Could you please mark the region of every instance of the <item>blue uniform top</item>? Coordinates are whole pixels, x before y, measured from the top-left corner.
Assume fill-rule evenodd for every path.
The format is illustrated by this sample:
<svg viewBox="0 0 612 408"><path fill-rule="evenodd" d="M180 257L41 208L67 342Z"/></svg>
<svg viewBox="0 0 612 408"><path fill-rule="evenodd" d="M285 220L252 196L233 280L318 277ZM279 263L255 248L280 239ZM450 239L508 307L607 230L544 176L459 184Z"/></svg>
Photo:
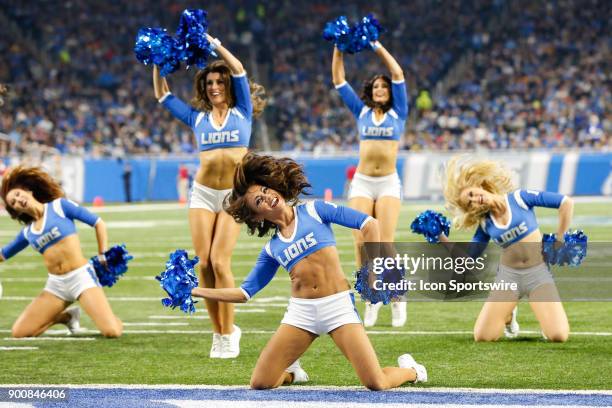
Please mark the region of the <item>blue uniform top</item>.
<svg viewBox="0 0 612 408"><path fill-rule="evenodd" d="M382 120L379 122L375 120L373 109L365 105L347 81L335 87L339 92L341 97L356 119L358 127L359 135L361 140L392 140L399 141L404 131L405 123L408 117L408 102L405 81L392 81L391 93L393 100L392 108L385 113Z"/></svg>
<svg viewBox="0 0 612 408"><path fill-rule="evenodd" d="M74 223L74 219L79 220L93 227L98 221L99 217L68 199L60 198L48 203L44 203L44 209L42 226L40 230L35 230L33 223L23 228L23 229L11 243L2 248L1 252L5 260L8 259L27 247L29 243L34 249L42 254L47 249L68 236L76 233L76 229Z"/></svg>
<svg viewBox="0 0 612 408"><path fill-rule="evenodd" d="M254 267L240 287L248 300L271 281L279 266L283 266L287 271L291 271L296 264L305 257L323 248L336 244L330 223L334 223L354 229L361 229L372 217L355 210L328 202L317 200L295 206L293 210L295 215L295 225L293 235L287 238L282 236L278 230L264 247L261 252Z"/></svg>
<svg viewBox="0 0 612 408"><path fill-rule="evenodd" d="M199 150L204 151L220 148L239 147L248 147L251 135L253 109L248 80L245 73L238 76L232 75L231 79L236 99L236 104L228 113L224 123L220 126L215 124L211 112L199 112L169 92L158 101L177 118L190 127L193 131L197 141Z"/></svg>
<svg viewBox="0 0 612 408"><path fill-rule="evenodd" d="M504 248L520 240L534 231L539 228L534 212L533 207L559 208L566 197L561 194L528 190L517 190L506 195L506 203L509 213L509 219L506 225L500 225L489 215L484 219L473 237L472 242L483 243L488 243L491 239Z"/></svg>

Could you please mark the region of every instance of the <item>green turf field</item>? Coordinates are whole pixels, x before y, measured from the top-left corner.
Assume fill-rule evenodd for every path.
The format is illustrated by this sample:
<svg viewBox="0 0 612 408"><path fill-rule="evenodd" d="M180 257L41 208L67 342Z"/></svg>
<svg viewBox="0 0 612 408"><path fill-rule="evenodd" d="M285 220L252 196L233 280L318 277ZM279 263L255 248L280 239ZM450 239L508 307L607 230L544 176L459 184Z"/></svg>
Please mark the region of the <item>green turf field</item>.
<svg viewBox="0 0 612 408"><path fill-rule="evenodd" d="M243 330L240 358L233 360L208 359L211 342L210 326L202 302L198 303L198 312L191 318L178 311L164 310L159 301L163 294L154 276L162 270L169 253L177 248L191 248L186 209L158 210L132 210L128 212L101 213L108 225L111 244L124 242L135 257L125 278L112 288L106 290L114 310L126 324L124 337L114 340L103 339L94 333L81 334L83 341L47 340L41 339L22 341L8 339L11 325L29 301L43 289L47 273L39 255L29 248L0 267L0 279L5 289L0 303L0 347L25 346L38 347L37 350L0 351L0 383L41 383L232 384L247 384L259 352L281 321L290 292L288 275L281 269L272 283L247 304L237 306L236 322ZM533 331L514 340L485 344L472 342L471 329L481 306L480 302L426 303L408 303L408 323L400 330L390 327L390 308L383 308L377 325L370 336L383 365L395 365L397 356L409 352L428 368L430 383L418 386L573 389L612 389L612 303L574 302L565 304L572 332L600 334L575 334L564 344L551 344L540 339L538 326L526 303L521 303L519 310L520 330ZM311 378L309 385L360 385L349 364L327 336L316 341L300 361ZM577 203L575 212L576 219L584 221L573 226L583 228L592 241L611 241L609 203ZM234 254L233 267L237 284L245 277L265 241L242 234ZM351 277L354 257L350 231L337 226L336 235L345 273ZM416 214L426 208L441 208L427 205L406 205L402 211L397 240L418 241L422 238L409 233L409 224ZM0 219L0 240L3 244L12 239L20 227L6 216ZM94 231L82 224L79 228L85 254L89 256L96 252ZM555 212L539 210L542 232L554 232ZM93 329L91 321L84 316L82 326ZM455 239L468 238L467 234L455 235ZM358 302L358 309L363 312L363 302ZM419 331L456 333L414 333Z"/></svg>

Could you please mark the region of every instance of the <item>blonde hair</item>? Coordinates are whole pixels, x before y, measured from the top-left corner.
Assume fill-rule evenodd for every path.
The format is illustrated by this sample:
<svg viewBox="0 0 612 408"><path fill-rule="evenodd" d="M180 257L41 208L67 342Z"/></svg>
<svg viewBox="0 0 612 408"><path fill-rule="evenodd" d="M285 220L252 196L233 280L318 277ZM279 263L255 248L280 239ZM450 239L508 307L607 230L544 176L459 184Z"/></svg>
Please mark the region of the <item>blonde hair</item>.
<svg viewBox="0 0 612 408"><path fill-rule="evenodd" d="M446 202L446 209L453 215L453 227L460 229L469 229L479 225L488 212L479 207L469 206L461 198L461 194L466 188L475 187L481 188L489 193L502 195L514 190L511 171L499 163L491 160L471 160L464 156L455 156L449 160L445 170L445 176L443 192Z"/></svg>

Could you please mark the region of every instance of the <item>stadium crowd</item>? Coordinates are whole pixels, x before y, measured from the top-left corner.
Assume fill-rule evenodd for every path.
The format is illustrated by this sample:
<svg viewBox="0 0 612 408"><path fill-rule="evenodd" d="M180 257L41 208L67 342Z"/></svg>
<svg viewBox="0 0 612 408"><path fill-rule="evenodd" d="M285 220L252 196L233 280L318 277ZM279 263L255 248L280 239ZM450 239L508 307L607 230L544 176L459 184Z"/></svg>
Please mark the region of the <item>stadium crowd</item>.
<svg viewBox="0 0 612 408"><path fill-rule="evenodd" d="M380 39L398 58L405 71L411 99L412 114L403 143L404 149L415 149L603 147L609 145L612 125L609 70L609 7L602 0L542 2L491 0L439 1L434 8L428 0L405 2L396 0L374 4L369 1L296 3L284 0L244 4L236 0L229 0L219 4L206 4L210 25L209 31L244 60L250 75L267 87L268 105L264 118L274 148L295 151L333 152L356 149L358 142L354 121L330 83L332 46L320 37L324 23L344 13L352 21L372 11L388 30ZM150 69L137 63L132 50L137 29L147 26L161 26L173 31L183 8L202 6L171 1L102 3L91 0L59 3L49 1L23 2L0 0L5 20L12 24L1 24L0 49L6 62L0 65L0 82L9 83L10 91L0 112L1 153L39 154L44 151L121 157L126 154L190 154L195 150L190 130L171 119L153 98ZM366 52L346 58L348 79L357 90L371 73L382 71L378 61ZM192 70L173 74L169 79L175 92L185 98L190 95ZM452 73L460 78L449 87L439 87L460 61L463 68ZM253 140L258 144L260 130L256 127Z"/></svg>

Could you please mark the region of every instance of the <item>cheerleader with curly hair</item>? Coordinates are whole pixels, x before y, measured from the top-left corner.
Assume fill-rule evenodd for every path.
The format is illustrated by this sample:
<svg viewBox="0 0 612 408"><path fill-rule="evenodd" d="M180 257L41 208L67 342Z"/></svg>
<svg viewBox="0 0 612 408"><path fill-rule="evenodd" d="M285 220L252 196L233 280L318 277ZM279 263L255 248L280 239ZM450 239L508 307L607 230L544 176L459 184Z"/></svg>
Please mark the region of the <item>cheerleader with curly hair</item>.
<svg viewBox="0 0 612 408"><path fill-rule="evenodd" d="M253 269L239 288L214 289L194 288L191 295L226 302L246 302L267 285L281 266L288 271L291 281L291 299L281 324L261 353L251 378L251 387L257 389L274 388L286 383L307 381L308 377L297 360L319 335L329 334L338 347L352 364L362 384L373 390L385 390L408 382L427 381L427 370L406 353L398 358L399 367L381 367L356 310L349 284L343 273L331 225L333 223L361 231L368 242L380 242L379 224L374 218L350 208L323 201L298 202L298 197L310 186L301 167L294 160L247 154L236 171L233 190L226 203L226 210L238 223L246 223L249 233L262 237L271 233L271 237L262 250Z"/></svg>
<svg viewBox="0 0 612 408"><path fill-rule="evenodd" d="M216 39L207 34L209 40L222 60L214 61L196 74L194 80L194 94L190 106L171 93L166 79L161 77L157 65L152 72L155 96L164 107L193 130L199 149L200 166L195 176L189 199L189 222L194 249L201 261L199 273L201 286L209 288L234 288L234 281L231 270L231 255L241 228L223 209L223 200L231 190L234 171L248 150L252 127L252 119L263 111L266 102L262 99L264 91L263 87L248 80L242 63ZM239 356L241 331L234 323L234 306L230 303L224 303L206 299L206 305L213 329L213 335L210 358L234 358Z"/></svg>
<svg viewBox="0 0 612 408"><path fill-rule="evenodd" d="M33 337L42 334L51 326L58 323L65 324L73 333L79 330L80 309L67 307L77 300L105 337L119 337L122 333L122 321L115 316L92 267L83 255L74 222L78 220L87 224L95 229L98 246L98 252L101 263L105 264L104 253L108 248L107 228L101 218L66 198L59 184L40 168L19 166L12 169L4 175L0 192L5 207L11 217L25 226L11 243L3 247L0 252L0 261L6 261L30 245L35 250L42 254L48 273L47 283L42 293L31 302L16 320L12 328L12 337Z"/></svg>
<svg viewBox="0 0 612 408"><path fill-rule="evenodd" d="M509 170L497 162L488 160L477 161L454 157L447 164L444 194L447 208L453 215L453 225L459 229L476 229L472 242L476 243L476 251L481 253L491 239L503 248L495 281L516 283L517 291L493 291L481 311L474 328L475 341L494 341L500 338L505 329L506 337L514 337L519 333L516 321L516 308L519 298L529 296L531 307L540 324L544 336L552 341L565 342L569 335L569 323L550 271L542 259L541 248L542 236L534 211L534 207L558 208L558 226L555 237L563 237L571 224L573 213L573 201L570 197L556 193L516 189ZM446 243L450 242L443 233L439 241Z"/></svg>
<svg viewBox="0 0 612 408"><path fill-rule="evenodd" d="M408 100L403 71L395 59L379 41L372 43L373 52L382 60L392 76L376 75L366 81L359 96L345 79L343 54L337 47L333 48L332 75L333 82L341 97L356 119L360 139L358 167L351 183L348 198L350 207L376 218L380 225L382 242L393 242L401 208L401 183L396 169L398 149L408 115ZM406 301L391 302L392 326L401 328L406 322ZM364 322L366 327L374 326L382 303L374 304L366 303ZM364 239L359 231L353 231L357 268L362 266L362 258L361 249Z"/></svg>

